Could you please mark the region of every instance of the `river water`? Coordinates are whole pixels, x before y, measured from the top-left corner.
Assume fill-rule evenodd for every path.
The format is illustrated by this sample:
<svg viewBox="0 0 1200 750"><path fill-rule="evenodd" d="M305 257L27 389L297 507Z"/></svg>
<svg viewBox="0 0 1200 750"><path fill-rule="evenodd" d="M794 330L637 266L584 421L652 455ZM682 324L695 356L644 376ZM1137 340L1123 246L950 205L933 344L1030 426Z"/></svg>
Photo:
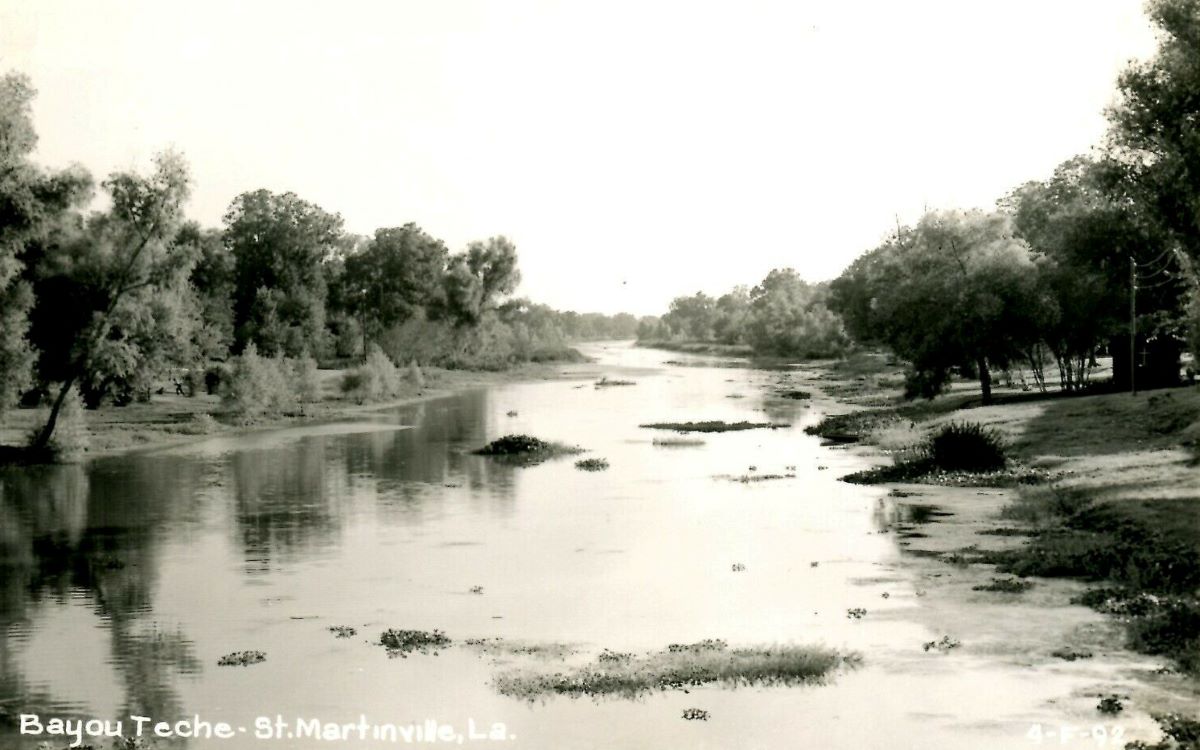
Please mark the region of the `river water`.
<svg viewBox="0 0 1200 750"><path fill-rule="evenodd" d="M495 387L378 414L363 422L283 430L93 461L86 465L6 472L0 489L0 747L33 747L47 738L17 736L21 713L74 718L193 717L246 729L229 740L159 742L168 747L395 747L386 743L253 738L257 717L403 724L431 719L462 731L504 725L497 740L477 744L505 748L1013 748L1066 745L1057 734L1039 744L1027 733L1072 727L1071 746L1096 746L1083 734L1120 727L1125 739L1156 736L1145 716L1104 717L1095 712L1097 689L1115 685L1136 659L1127 655L1070 663L1032 657L1078 629L1096 626L1096 616L1078 607L962 595L939 583L956 575L949 565L906 554L884 520L893 509L884 489L847 486L836 477L864 466L862 457L821 445L801 429L819 418L817 406L763 397L779 375L621 345L590 346L592 373L636 379L634 386L594 388L590 378ZM863 654L862 666L837 673L823 686L669 691L637 700L551 698L530 703L498 694L492 676L512 667L564 668L553 660L486 654L459 646L400 659L375 644L386 628L439 629L453 639L494 638L530 644L566 644L582 660L604 649L642 652L713 637L738 645L818 643ZM605 472L579 472L570 458L517 468L469 452L505 433L528 433L581 446L612 465ZM703 446L660 447L640 422L701 419L786 422L790 428L707 435ZM245 667L218 667L220 656L245 649L266 652L266 662ZM921 647L945 634L964 644L946 653ZM741 484L728 476L795 473L791 478ZM692 707L709 711L708 721L684 721L681 712ZM334 638L329 626L356 627L353 638ZM861 620L846 616L854 606L869 610Z"/></svg>

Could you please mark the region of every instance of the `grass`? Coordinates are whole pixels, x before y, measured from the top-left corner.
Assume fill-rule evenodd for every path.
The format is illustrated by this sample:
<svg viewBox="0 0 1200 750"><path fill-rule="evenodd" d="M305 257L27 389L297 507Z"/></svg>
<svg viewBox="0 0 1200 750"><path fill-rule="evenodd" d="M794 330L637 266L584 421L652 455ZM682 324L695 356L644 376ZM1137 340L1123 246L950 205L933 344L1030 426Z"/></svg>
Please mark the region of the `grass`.
<svg viewBox="0 0 1200 750"><path fill-rule="evenodd" d="M703 433L718 433L756 429L779 429L791 426L785 423L757 422L742 421L737 422L712 421L682 422L667 422L640 424L640 428L668 430L684 433L696 432Z"/></svg>
<svg viewBox="0 0 1200 750"><path fill-rule="evenodd" d="M730 687L810 684L822 681L829 672L844 664L858 663L858 656L841 654L828 648L790 645L731 649L722 641L703 641L696 644L673 644L664 650L640 656L608 652L587 665L552 673L523 670L497 675L494 685L501 694L530 701L552 695L637 698L653 692L672 690L686 691L696 687L717 684Z"/></svg>
<svg viewBox="0 0 1200 750"><path fill-rule="evenodd" d="M1177 713L1169 714L1152 714L1152 718L1157 722L1164 736L1160 741L1153 744L1149 744L1139 741L1126 744L1126 750L1200 750L1200 720Z"/></svg>
<svg viewBox="0 0 1200 750"><path fill-rule="evenodd" d="M500 638L478 638L462 640L461 645L476 651L481 655L496 656L526 656L539 659L561 661L576 653L576 648L568 644L546 642L542 643L531 643L519 641L510 641Z"/></svg>

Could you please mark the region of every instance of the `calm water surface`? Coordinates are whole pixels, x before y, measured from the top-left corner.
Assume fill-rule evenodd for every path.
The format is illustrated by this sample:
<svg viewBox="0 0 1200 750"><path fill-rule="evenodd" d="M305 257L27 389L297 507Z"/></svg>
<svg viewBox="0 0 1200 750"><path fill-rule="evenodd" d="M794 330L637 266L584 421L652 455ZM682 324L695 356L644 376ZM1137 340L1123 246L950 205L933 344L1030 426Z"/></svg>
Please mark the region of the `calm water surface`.
<svg viewBox="0 0 1200 750"><path fill-rule="evenodd" d="M373 421L218 439L182 448L0 476L0 747L35 747L15 734L17 713L112 719L137 714L170 720L193 715L251 729L259 715L402 723L433 719L458 726L503 724L512 739L483 746L518 748L637 747L1018 748L1035 746L1024 736L1032 724L1091 726L1104 664L1049 664L1026 656L1092 617L1078 607L973 605L919 593L935 563L902 555L894 535L878 532L890 509L881 491L837 482L862 460L820 445L801 430L820 416L802 402L763 401L761 387L778 376L741 368L662 365L686 357L613 345L593 348L597 371L638 380L637 386L596 389L586 380L496 387L377 415ZM493 658L462 647L395 660L373 643L390 627L442 630L451 637L573 644L583 660L602 650L647 651L673 643L720 637L731 644L818 643L862 652L865 663L822 686L667 693L635 701L552 699L532 704L501 696L488 683L511 666L562 667L521 657ZM607 472L578 472L570 458L519 469L468 453L489 440L514 431L581 445L612 464ZM781 421L791 428L708 435L704 447L663 448L651 441L671 434L638 428L640 422L697 419ZM175 744L181 747L384 747L388 745L240 738ZM249 648L267 652L266 662L245 668L217 667L221 655ZM956 629L965 646L946 655L925 653L920 645ZM753 465L758 473L797 473L795 478L742 485L721 476L746 474ZM688 706L709 710L708 722L681 720ZM359 635L337 640L326 628L353 625ZM1147 721L1128 719L1126 732L1147 734ZM861 622L847 619L848 607L870 608Z"/></svg>

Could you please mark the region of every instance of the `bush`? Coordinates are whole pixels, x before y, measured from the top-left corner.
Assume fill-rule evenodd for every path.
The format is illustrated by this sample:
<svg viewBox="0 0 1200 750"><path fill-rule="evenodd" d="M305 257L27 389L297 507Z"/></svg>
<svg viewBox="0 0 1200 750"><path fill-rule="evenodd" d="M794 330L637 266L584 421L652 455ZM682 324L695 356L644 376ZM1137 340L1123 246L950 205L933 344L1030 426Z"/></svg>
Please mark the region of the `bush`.
<svg viewBox="0 0 1200 750"><path fill-rule="evenodd" d="M929 458L936 467L945 471L985 472L1003 469L1007 465L1006 447L1002 438L998 433L977 423L948 423L929 438L926 448Z"/></svg>
<svg viewBox="0 0 1200 750"><path fill-rule="evenodd" d="M248 419L270 413L277 413L292 405L296 398L291 381L289 363L283 357L267 358L259 356L255 345L252 341L246 347L242 355L236 358L231 373L222 395L224 402L236 413Z"/></svg>
<svg viewBox="0 0 1200 750"><path fill-rule="evenodd" d="M344 394L353 398L359 403L394 397L400 393L402 384L399 371L388 357L378 346L373 344L370 348L366 363L359 367L345 372L342 379L341 390Z"/></svg>
<svg viewBox="0 0 1200 750"><path fill-rule="evenodd" d="M309 356L303 356L294 362L293 374L297 396L301 403L315 403L321 400L321 383L316 360Z"/></svg>

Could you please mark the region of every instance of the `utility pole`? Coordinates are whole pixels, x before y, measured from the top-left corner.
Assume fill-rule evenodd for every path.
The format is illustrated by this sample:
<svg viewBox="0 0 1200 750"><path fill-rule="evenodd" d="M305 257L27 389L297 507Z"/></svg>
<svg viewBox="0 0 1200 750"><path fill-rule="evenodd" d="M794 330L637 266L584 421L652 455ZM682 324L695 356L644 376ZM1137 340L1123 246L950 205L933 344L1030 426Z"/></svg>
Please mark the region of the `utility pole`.
<svg viewBox="0 0 1200 750"><path fill-rule="evenodd" d="M1137 266L1136 260L1130 256L1130 343L1130 383L1131 395L1136 396L1136 337L1137 333L1136 312Z"/></svg>

